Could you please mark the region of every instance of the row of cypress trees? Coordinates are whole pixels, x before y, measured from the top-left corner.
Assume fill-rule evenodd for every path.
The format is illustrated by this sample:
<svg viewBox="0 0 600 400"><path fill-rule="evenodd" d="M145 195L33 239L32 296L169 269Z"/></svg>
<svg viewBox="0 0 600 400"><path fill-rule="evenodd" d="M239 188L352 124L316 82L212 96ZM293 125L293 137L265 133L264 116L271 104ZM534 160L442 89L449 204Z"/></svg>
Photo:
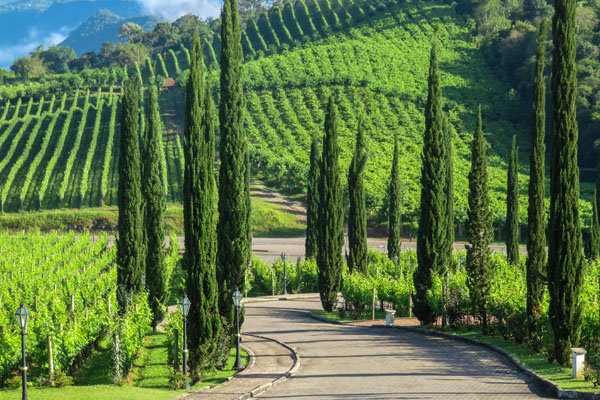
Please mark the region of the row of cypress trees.
<svg viewBox="0 0 600 400"><path fill-rule="evenodd" d="M214 171L214 105L209 73L205 73L201 45L197 35L193 37L189 76L187 81L184 138L184 217L185 247L184 266L187 272L186 286L191 304L189 315L189 344L191 373L197 377L203 369L218 364L222 354L228 355L233 333L234 311L232 305L232 295L236 287L242 288L245 268L249 265L251 255L249 177L249 162L246 136L242 130L243 106L241 36L237 0L226 0L222 12L221 88L219 114L221 130L218 199ZM120 314L126 313L133 296L142 289L142 276L145 271L150 305L153 312L153 328L163 319L167 289L164 256L164 224L165 200L159 165L161 132L158 111L156 88L149 88L149 104L145 135L141 138L139 130L139 82L134 79L127 82L122 102L119 177L118 270L117 278ZM144 162L141 166L140 147Z"/></svg>
<svg viewBox="0 0 600 400"><path fill-rule="evenodd" d="M153 329L162 320L167 292L166 284L167 280L164 256L164 227L162 222L166 206L164 187L160 172L160 160L162 135L157 100L156 88L151 88L148 92L148 109L144 135L140 131L140 119L139 82L136 77L127 82L122 101L119 172L119 210L117 248L118 269L117 278L117 297L120 315L125 315L135 294L142 290L144 274L147 278L145 284L148 290L150 307L153 315L152 322ZM141 157L145 160L142 166Z"/></svg>
<svg viewBox="0 0 600 400"><path fill-rule="evenodd" d="M577 164L577 145L578 133L575 108L577 89L575 62L575 20L576 0L556 0L553 21L552 118L549 241L548 262L545 262L544 179L545 92L544 75L544 62L547 21L542 21L539 32L534 83L533 109L532 152L530 161L529 205L528 209L529 225L527 272L527 311L529 335L534 345L539 344L541 333L540 318L545 279L548 285L550 301L549 314L554 336L554 356L559 363L568 364L571 347L577 344L581 319L581 307L578 300L583 276L582 239L579 215L579 170ZM441 145L443 118L439 114L436 59L434 43L431 59L422 173L421 217L419 225L418 252L419 266L415 274L415 313L423 323L432 323L426 292L431 288L431 274L437 272L443 263L437 258L442 252L443 230L439 228L446 218L434 212L444 209L443 170L440 166L444 153ZM490 244L492 237L492 229L488 189L486 147L482 129L481 110L479 106L477 126L472 144L472 162L469 177L468 217L467 282L475 312L481 317L483 332L487 331L489 291L494 272L490 262ZM517 148L513 137L508 173L507 224L509 231L507 239L507 261L517 264L518 260L518 195ZM598 192L597 188L593 206L594 212L591 231L590 253L595 257L600 251L598 238L600 231Z"/></svg>

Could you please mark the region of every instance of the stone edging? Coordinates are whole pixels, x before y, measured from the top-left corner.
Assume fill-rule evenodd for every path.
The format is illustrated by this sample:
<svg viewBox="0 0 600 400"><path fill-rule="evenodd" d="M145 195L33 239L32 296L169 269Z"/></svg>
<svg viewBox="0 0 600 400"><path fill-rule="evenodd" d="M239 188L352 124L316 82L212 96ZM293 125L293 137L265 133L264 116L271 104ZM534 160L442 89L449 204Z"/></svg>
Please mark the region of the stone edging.
<svg viewBox="0 0 600 400"><path fill-rule="evenodd" d="M294 360L292 367L285 373L278 378L271 382L262 385L236 398L236 400L246 400L257 396L269 390L280 383L286 380L297 372L300 366L300 358L298 352L294 349L285 343L275 339L253 334L244 334L247 336L252 336L258 338L275 342L284 347L288 349L291 353Z"/></svg>
<svg viewBox="0 0 600 400"><path fill-rule="evenodd" d="M371 328L382 329L398 329L420 334L441 337L446 339L458 341L486 348L495 352L503 356L521 372L541 388L551 395L559 399L571 399L600 400L600 393L583 392L575 391L565 391L559 386L548 380L543 378L536 373L526 368L515 358L510 353L505 350L485 342L461 336L443 332L433 331L415 327L401 326L372 325ZM317 320L329 323L351 326L352 325L317 315L311 311L308 315Z"/></svg>

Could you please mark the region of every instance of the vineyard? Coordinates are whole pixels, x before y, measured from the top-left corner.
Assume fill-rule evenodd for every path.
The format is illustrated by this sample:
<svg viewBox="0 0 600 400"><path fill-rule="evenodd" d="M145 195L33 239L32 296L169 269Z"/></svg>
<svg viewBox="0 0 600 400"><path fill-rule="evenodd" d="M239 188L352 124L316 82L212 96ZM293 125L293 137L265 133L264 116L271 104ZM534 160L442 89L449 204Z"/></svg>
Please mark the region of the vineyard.
<svg viewBox="0 0 600 400"><path fill-rule="evenodd" d="M78 367L85 359L101 335L110 333L117 315L116 290L116 247L107 247L108 236L93 237L88 235L26 234L15 235L1 234L0 262L4 267L0 273L0 332L0 387L17 370L21 357L20 332L14 322L14 314L20 302L26 304L30 312L27 334L28 357L34 376L49 376L50 359L55 371L69 372ZM123 318L128 330L122 332L125 348L121 349L125 368L131 363L142 343L150 318L150 312L145 298L141 296ZM168 256L167 260L171 268L179 257L176 250Z"/></svg>
<svg viewBox="0 0 600 400"><path fill-rule="evenodd" d="M471 36L466 23L451 6L434 2L407 3L391 0L368 1L356 0L299 0L263 14L255 21L251 19L241 37L246 59L244 80L247 112L244 125L251 142L251 162L255 174L277 189L303 190L307 176L310 139L313 132L321 132L324 118L323 103L330 93L334 93L340 110L341 168L346 169L350 162L358 116L367 114L370 159L366 174L367 207L377 216L384 209L393 138L397 134L400 140L404 191L403 212L409 220L414 219L419 202L419 185L422 139L430 42L435 37L438 43L445 106L454 128L455 164L455 212L458 223L466 219L466 179L470 157L468 146L474 130L476 104L482 103L485 133L490 144L490 181L492 208L497 221L503 220L505 213L505 161L511 136L516 133L523 153L529 148L528 127L515 122L526 119L529 107L492 73ZM0 111L0 185L2 210L6 212L42 209L90 207L115 204L117 183L115 161L118 156L119 116L121 83L126 77L139 76L145 85L164 82L167 77L176 79L175 87L162 90L159 97L164 137L162 172L169 202L180 202L182 197L183 163L182 141L184 100L183 87L189 65L189 50L180 46L134 66L88 71L83 77L88 88L73 92L40 93L6 100ZM206 66L216 65L220 51L220 40L216 35L213 41L205 41L204 53ZM526 221L526 197L521 196L521 221ZM213 74L215 99L218 92L218 73ZM527 184L526 175L519 182L524 193ZM590 207L584 202L583 212L589 213ZM526 154L520 158L525 166Z"/></svg>

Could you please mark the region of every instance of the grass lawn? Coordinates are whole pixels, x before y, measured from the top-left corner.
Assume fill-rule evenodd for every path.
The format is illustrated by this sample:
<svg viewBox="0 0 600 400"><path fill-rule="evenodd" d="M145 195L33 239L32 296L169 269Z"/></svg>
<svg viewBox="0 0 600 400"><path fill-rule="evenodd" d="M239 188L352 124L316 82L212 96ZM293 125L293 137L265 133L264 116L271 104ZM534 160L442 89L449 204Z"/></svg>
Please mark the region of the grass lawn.
<svg viewBox="0 0 600 400"><path fill-rule="evenodd" d="M128 400L132 399L149 400L173 399L186 391L172 391L169 384L170 369L166 364L167 355L164 343L165 333L149 333L133 370L131 385L119 386L111 384L110 367L111 358L108 339L102 339L96 352L74 378L75 382L74 386L62 388L42 388L30 387L28 393L31 400L41 399L54 400ZM203 381L193 385L192 391L207 386L215 386L225 381L236 372L232 370L235 359L235 349L233 349L227 366L224 370L207 375ZM3 388L0 392L0 400L16 400L21 399L21 389L8 390ZM243 350L242 355L244 364L247 364L248 356Z"/></svg>

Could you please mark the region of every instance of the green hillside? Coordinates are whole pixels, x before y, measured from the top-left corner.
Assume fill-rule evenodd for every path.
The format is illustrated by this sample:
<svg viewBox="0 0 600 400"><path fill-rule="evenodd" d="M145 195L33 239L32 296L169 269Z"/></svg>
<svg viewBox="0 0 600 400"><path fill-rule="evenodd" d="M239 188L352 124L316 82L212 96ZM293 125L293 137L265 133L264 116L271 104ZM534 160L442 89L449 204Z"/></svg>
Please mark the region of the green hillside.
<svg viewBox="0 0 600 400"><path fill-rule="evenodd" d="M505 211L505 161L511 136L517 133L521 150L528 148L529 127L519 122L527 119L530 107L492 72L469 32L468 23L450 6L438 2L352 1L296 1L293 8L289 3L250 21L242 39L246 55L245 82L247 109L245 124L251 143L251 160L254 173L277 189L303 190L308 170L308 157L311 133L323 130L323 101L333 92L340 109L341 165L346 170L351 157L358 116L365 112L369 123L369 163L365 182L368 204L373 216L383 215L394 134L399 134L401 146L405 221L415 220L418 205L421 154L430 42L437 37L445 108L455 129L455 209L458 222L466 218L467 175L470 157L469 145L474 129L477 104L482 103L485 133L489 144L492 208L498 221L503 220ZM169 201L178 202L182 196L182 136L184 95L181 86L187 75L189 54L182 45L128 68L113 68L89 72L103 88L99 97L97 88L53 100L50 93L8 102L0 111L0 187L4 211L96 206L116 203L117 176L114 163L118 155L118 106L120 87L110 85L129 76L140 75L146 85L153 72L161 83L165 77L174 77L179 84L160 93L160 104L164 127L164 165ZM205 50L205 63L213 66L220 51L218 37ZM526 220L526 177L521 176L522 220ZM526 172L527 154L520 157ZM213 72L213 79L218 87L218 74Z"/></svg>

